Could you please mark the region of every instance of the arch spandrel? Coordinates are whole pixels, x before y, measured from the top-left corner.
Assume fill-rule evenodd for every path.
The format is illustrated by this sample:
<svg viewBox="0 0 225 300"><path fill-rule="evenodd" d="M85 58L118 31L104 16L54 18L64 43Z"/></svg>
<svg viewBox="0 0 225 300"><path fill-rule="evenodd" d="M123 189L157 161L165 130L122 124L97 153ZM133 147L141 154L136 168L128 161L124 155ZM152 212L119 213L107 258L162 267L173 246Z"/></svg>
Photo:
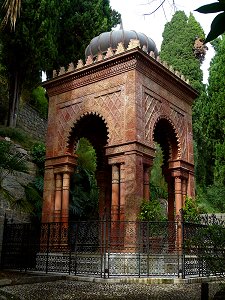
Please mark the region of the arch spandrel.
<svg viewBox="0 0 225 300"><path fill-rule="evenodd" d="M164 99L158 99L150 94L144 93L144 99L143 103L144 111L144 136L145 142L151 146L155 145L154 144L154 130L157 123L160 119L166 119L171 126L174 130L175 135L178 142L178 159L188 160L187 145L188 124L185 118L186 114L182 111L177 109L171 105Z"/></svg>
<svg viewBox="0 0 225 300"><path fill-rule="evenodd" d="M109 134L109 129L106 120L100 114L96 113L84 113L83 115L79 116L79 118L72 124L74 125L70 127L70 129L67 140L67 145L66 147L68 152L72 153L73 152L76 145L76 142L82 137L84 137L88 139L91 143L92 144L101 143L103 147L104 146L108 144ZM94 127L98 131L96 135L94 135L92 131ZM96 140L100 135L100 139L101 140L97 141Z"/></svg>
<svg viewBox="0 0 225 300"><path fill-rule="evenodd" d="M60 107L58 115L58 124L57 128L58 132L58 153L65 153L67 150L67 140L70 134L71 129L78 120L83 116L87 114L95 114L100 116L104 120L108 127L108 141L109 145L119 143L123 140L124 134L124 101L121 101L122 93L121 89L118 89L113 92L102 94L92 95L83 99L79 102L66 106L66 105Z"/></svg>

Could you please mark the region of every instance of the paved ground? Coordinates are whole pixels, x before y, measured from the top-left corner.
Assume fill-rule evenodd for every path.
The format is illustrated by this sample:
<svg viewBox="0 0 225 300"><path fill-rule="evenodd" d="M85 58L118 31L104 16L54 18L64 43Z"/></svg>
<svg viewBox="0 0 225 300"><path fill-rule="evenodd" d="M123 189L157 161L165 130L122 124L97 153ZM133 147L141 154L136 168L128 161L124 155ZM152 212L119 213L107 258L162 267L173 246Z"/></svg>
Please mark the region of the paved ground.
<svg viewBox="0 0 225 300"><path fill-rule="evenodd" d="M201 300L201 289L200 284L148 284L150 285L137 283L133 284L111 283L98 283L67 280L56 280L58 281L50 282L38 283L18 285L8 286L0 288L0 300L45 300L125 300ZM211 300L220 288L220 282L209 283L210 298Z"/></svg>

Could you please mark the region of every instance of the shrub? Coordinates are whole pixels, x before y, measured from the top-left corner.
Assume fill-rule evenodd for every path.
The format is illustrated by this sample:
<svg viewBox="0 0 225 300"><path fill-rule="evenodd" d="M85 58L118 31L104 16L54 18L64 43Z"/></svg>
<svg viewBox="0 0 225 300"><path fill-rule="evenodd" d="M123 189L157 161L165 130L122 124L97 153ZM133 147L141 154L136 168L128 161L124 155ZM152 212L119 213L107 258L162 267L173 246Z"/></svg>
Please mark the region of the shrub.
<svg viewBox="0 0 225 300"><path fill-rule="evenodd" d="M141 221L165 221L166 219L166 218L163 212L163 209L159 201L158 200L154 200L148 201L144 200L141 205L140 211L139 218Z"/></svg>
<svg viewBox="0 0 225 300"><path fill-rule="evenodd" d="M47 118L48 110L48 100L46 97L46 92L44 88L40 86L39 86L33 90L31 94L30 104L40 113L41 117L46 118Z"/></svg>
<svg viewBox="0 0 225 300"><path fill-rule="evenodd" d="M42 143L37 143L32 147L31 152L32 158L34 163L38 166L39 172L39 174L44 174L44 167L45 157L46 149L44 144Z"/></svg>
<svg viewBox="0 0 225 300"><path fill-rule="evenodd" d="M184 221L194 223L198 223L199 221L199 209L197 205L196 201L189 197L186 197L185 203L185 207L183 209L183 213Z"/></svg>

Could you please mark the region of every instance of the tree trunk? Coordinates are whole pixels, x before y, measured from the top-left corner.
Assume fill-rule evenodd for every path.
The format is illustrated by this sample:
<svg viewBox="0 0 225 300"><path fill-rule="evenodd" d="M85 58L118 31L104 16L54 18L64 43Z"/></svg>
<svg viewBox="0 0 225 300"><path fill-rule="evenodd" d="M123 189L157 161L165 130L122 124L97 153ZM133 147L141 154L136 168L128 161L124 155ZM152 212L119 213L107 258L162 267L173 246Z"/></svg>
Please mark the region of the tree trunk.
<svg viewBox="0 0 225 300"><path fill-rule="evenodd" d="M20 95L21 95L22 81L21 75L19 71L15 71L10 75L9 82L9 103L8 120L7 125L10 127L16 127L17 118L19 105Z"/></svg>

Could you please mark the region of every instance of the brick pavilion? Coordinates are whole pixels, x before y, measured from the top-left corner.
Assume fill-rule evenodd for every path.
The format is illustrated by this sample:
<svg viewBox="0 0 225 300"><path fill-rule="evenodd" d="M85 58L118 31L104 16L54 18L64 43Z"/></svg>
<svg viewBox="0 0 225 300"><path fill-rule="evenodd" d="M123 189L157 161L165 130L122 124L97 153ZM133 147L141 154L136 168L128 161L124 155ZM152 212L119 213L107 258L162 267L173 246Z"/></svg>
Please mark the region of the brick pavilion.
<svg viewBox="0 0 225 300"><path fill-rule="evenodd" d="M71 175L75 170L77 162L75 151L78 140L82 137L87 138L96 150L98 166L96 176L100 190L99 199L99 214L101 218L106 217L112 220L127 220L136 221L143 198L151 200L149 186L149 176L155 154L155 142L159 143L163 151L164 157L163 173L168 184L168 219L173 222L175 215L179 215L181 209L184 205L186 195L193 197L195 192L194 179L193 145L192 126L192 104L197 95L196 91L189 85L185 78L165 62L161 62L154 42L143 34L132 31L119 30L104 33L93 39L86 50L86 62L80 60L75 67L72 62L66 71L63 66L58 73L54 70L54 77L43 84L47 91L49 98L49 108L46 153L44 196L42 222L69 222L69 201L70 179Z"/></svg>

